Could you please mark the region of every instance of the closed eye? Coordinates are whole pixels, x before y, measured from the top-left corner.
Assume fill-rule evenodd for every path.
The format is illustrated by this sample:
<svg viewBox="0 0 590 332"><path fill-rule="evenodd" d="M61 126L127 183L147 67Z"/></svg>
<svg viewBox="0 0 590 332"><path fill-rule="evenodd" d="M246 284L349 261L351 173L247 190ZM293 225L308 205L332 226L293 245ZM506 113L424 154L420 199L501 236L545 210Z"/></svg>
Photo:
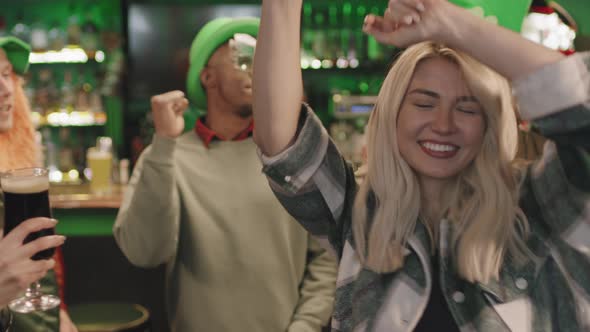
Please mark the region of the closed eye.
<svg viewBox="0 0 590 332"><path fill-rule="evenodd" d="M434 108L432 107L434 106L430 104L426 104L416 103L413 105L419 108L426 109Z"/></svg>
<svg viewBox="0 0 590 332"><path fill-rule="evenodd" d="M467 114L471 114L476 115L474 114L479 114L479 110L469 109L457 108L457 110L463 113Z"/></svg>

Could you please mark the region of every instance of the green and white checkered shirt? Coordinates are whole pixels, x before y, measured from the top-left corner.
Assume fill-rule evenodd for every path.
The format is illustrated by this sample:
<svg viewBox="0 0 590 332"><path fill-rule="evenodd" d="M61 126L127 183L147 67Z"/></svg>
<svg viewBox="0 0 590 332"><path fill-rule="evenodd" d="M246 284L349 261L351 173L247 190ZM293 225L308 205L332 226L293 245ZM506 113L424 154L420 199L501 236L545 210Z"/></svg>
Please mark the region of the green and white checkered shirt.
<svg viewBox="0 0 590 332"><path fill-rule="evenodd" d="M521 117L532 121L534 127L548 139L542 158L530 166L523 184L520 206L529 219L531 234L526 243L536 256L524 265L517 265L507 257L504 262L499 279L488 284L471 283L458 277L449 251L453 230L451 223L442 220L439 243L441 287L453 317L461 331L590 331L590 53L575 55L540 70L514 83L514 92L519 102ZM392 273L380 274L364 269L356 257L351 228L351 212L356 186L352 169L347 165L317 118L306 106L301 116L298 136L294 144L282 153L272 158L261 156L266 174L276 195L284 206L305 228L336 253L339 259L339 271L332 331L411 331L420 319L427 304L432 284L430 241L424 227L419 223L409 242L403 268Z"/></svg>

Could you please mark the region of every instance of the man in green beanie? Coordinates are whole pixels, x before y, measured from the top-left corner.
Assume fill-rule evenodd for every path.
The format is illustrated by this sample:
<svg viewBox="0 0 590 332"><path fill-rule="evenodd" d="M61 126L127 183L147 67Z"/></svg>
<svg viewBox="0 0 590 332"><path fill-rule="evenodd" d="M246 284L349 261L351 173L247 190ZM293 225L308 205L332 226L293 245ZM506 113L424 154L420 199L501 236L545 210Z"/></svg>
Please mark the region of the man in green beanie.
<svg viewBox="0 0 590 332"><path fill-rule="evenodd" d="M331 255L320 248L298 224L287 214L274 197L262 173L252 136L252 60L259 19L242 18L238 19L220 18L207 23L194 39L190 52L190 66L187 83L187 99L182 91L173 91L152 97L151 104L156 133L151 146L139 158L114 227L115 238L124 253L133 264L144 268L167 264L167 308L172 331L182 332L205 331L319 331L327 325L332 310L335 285L335 262ZM185 124L182 116L190 101L195 106L208 112L196 122L195 130L182 134Z"/></svg>
<svg viewBox="0 0 590 332"><path fill-rule="evenodd" d="M25 74L28 68L30 48L26 43L14 37L1 37L0 42L0 172L20 168L40 166L40 153L39 148L34 138L34 129L31 120L30 108L24 92L21 75ZM56 331L65 332L73 332L77 331L68 314L62 297L62 307L42 312L34 312L26 314L15 314L9 330L15 332ZM42 292L60 295L58 290L63 287L63 277L63 270L61 252L58 248L55 258L43 264L55 265L55 269L50 269L41 281ZM0 272L0 282L4 281L21 282L32 277L19 272L16 277L10 278L10 273L5 270ZM4 216L1 191L0 194L0 226L4 224ZM14 254L19 248L4 247ZM4 267L11 267L7 262L2 261ZM3 252L3 256L6 260L8 256ZM6 240L11 236L7 233ZM0 242L0 248L4 246Z"/></svg>

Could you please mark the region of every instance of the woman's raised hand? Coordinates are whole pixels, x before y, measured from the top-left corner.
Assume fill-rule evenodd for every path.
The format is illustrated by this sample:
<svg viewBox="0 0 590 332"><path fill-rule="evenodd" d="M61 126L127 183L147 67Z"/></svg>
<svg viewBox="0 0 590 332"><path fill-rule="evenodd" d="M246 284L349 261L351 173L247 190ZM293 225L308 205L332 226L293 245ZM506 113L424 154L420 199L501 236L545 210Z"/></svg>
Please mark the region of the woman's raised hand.
<svg viewBox="0 0 590 332"><path fill-rule="evenodd" d="M457 15L464 15L458 7L445 0L390 0L383 16L367 15L363 27L363 31L368 34L373 36L376 40L382 43L399 47L406 47L427 40L431 40L445 42L457 32Z"/></svg>

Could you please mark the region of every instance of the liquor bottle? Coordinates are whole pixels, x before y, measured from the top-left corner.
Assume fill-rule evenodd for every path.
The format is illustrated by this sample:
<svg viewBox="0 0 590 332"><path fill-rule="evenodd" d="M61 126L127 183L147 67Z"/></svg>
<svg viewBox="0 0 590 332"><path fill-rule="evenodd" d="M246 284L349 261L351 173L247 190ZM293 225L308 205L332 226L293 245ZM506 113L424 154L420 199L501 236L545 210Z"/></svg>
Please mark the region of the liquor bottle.
<svg viewBox="0 0 590 332"><path fill-rule="evenodd" d="M84 139L83 138L83 132L78 129L75 139L71 139L70 146L72 150L72 155L74 168L78 172L78 176L84 171L85 165L85 150L83 146ZM71 179L76 181L77 179Z"/></svg>
<svg viewBox="0 0 590 332"><path fill-rule="evenodd" d="M69 70L64 72L64 79L61 88L61 96L60 109L62 112L71 113L74 109L74 104L76 97L72 80L72 74Z"/></svg>
<svg viewBox="0 0 590 332"><path fill-rule="evenodd" d="M56 147L51 137L51 128L46 127L41 131L42 137L43 146L44 158L43 156L44 164L43 162L44 167L50 170L57 170L57 154Z"/></svg>
<svg viewBox="0 0 590 332"><path fill-rule="evenodd" d="M79 77L81 77L81 83L75 88L76 94L75 107L76 111L85 112L91 112L90 103L90 93L92 90L92 85L88 81L87 76L80 72Z"/></svg>
<svg viewBox="0 0 590 332"><path fill-rule="evenodd" d="M101 94L99 89L94 88L90 93L89 101L90 107L91 112L95 113L103 113L104 111Z"/></svg>
<svg viewBox="0 0 590 332"><path fill-rule="evenodd" d="M338 57L337 64L338 68L347 68L351 59L356 59L356 53L352 44L352 5L350 2L346 2L342 7L342 20L340 40L340 49L341 51Z"/></svg>
<svg viewBox="0 0 590 332"><path fill-rule="evenodd" d="M41 114L45 116L49 113L56 111L59 105L58 103L59 97L59 92L56 87L55 82L54 75L52 70L48 68L41 68L38 72L36 83L36 88L34 96L34 103L39 110Z"/></svg>
<svg viewBox="0 0 590 332"><path fill-rule="evenodd" d="M12 29L11 32L12 35L26 42L26 43L30 43L31 39L31 28L25 22L24 15L21 11L17 19L17 22Z"/></svg>
<svg viewBox="0 0 590 332"><path fill-rule="evenodd" d="M51 27L48 32L49 45L49 49L56 51L63 49L66 45L67 35L65 31L62 27L58 21L51 23Z"/></svg>
<svg viewBox="0 0 590 332"><path fill-rule="evenodd" d="M99 37L99 30L97 26L90 15L87 15L86 20L81 28L81 44L82 48L87 52L88 57L94 59L97 49L98 51Z"/></svg>
<svg viewBox="0 0 590 332"><path fill-rule="evenodd" d="M314 10L314 38L312 46L313 54L316 58L321 60L326 59L326 33L325 20L326 22L325 13L319 5Z"/></svg>
<svg viewBox="0 0 590 332"><path fill-rule="evenodd" d="M59 130L59 139L60 143L59 158L59 169L63 172L68 172L75 168L74 154L72 146L70 131L69 127L61 127Z"/></svg>
<svg viewBox="0 0 590 332"><path fill-rule="evenodd" d="M47 28L44 23L40 20L35 20L31 27L31 47L34 52L43 52L48 50L49 46L49 41Z"/></svg>
<svg viewBox="0 0 590 332"><path fill-rule="evenodd" d="M313 16L312 18L313 11L312 6L310 2L305 2L303 6L302 25L302 37L301 44L302 42L301 59L301 68L305 69L309 68L314 60L316 60L313 50L313 45L315 38L315 33L313 25Z"/></svg>
<svg viewBox="0 0 590 332"><path fill-rule="evenodd" d="M80 45L81 39L81 35L80 18L75 7L73 3L70 7L70 15L67 21L67 43L71 45Z"/></svg>

